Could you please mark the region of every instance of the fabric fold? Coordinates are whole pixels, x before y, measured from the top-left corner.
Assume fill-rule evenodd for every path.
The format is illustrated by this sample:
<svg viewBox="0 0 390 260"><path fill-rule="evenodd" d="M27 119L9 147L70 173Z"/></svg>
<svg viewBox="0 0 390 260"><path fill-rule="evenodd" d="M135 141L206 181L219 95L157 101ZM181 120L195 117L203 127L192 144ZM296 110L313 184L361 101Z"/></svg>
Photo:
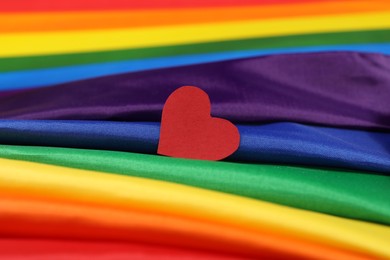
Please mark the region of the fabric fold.
<svg viewBox="0 0 390 260"><path fill-rule="evenodd" d="M6 33L44 31L81 30L92 29L142 27L181 24L187 24L228 21L277 18L282 17L307 16L352 13L365 13L375 11L389 10L390 6L383 1L367 0L361 0L352 2L343 0L345 1L327 1L310 3L296 3L280 5L263 5L261 4L249 6L222 7L184 8L174 8L134 10L122 10L114 11L110 10L100 11L52 12L40 12L36 13L32 12L2 13L0 20L0 33Z"/></svg>
<svg viewBox="0 0 390 260"><path fill-rule="evenodd" d="M27 119L92 119L96 120L159 121L163 105L169 94L179 87L189 85L200 87L209 94L211 101L211 115L237 122L248 122L291 121L304 123L353 128L390 130L389 102L390 98L390 58L386 55L348 52L332 52L328 53L294 54L278 55L156 70L110 76L21 92L6 96L0 97L0 118Z"/></svg>
<svg viewBox="0 0 390 260"><path fill-rule="evenodd" d="M95 260L113 260L136 259L192 259L196 258L207 259L234 259L234 257L223 254L198 250L186 250L182 248L170 247L164 247L159 245L141 244L118 242L88 241L79 240L41 239L34 239L0 238L0 258L10 260L53 260L66 259L89 260L93 258Z"/></svg>
<svg viewBox="0 0 390 260"><path fill-rule="evenodd" d="M0 150L0 157L69 167L152 179L183 184L247 197L303 209L325 213L342 217L390 225L390 192L390 176L385 176L354 172L271 165L257 165L233 163L199 161L129 153L105 151L62 148L7 146L1 145Z"/></svg>
<svg viewBox="0 0 390 260"><path fill-rule="evenodd" d="M307 241L269 231L255 232L249 230L239 229L218 223L209 223L196 220L169 216L161 214L140 212L136 210L128 210L115 209L108 205L99 207L61 201L15 198L11 196L0 199L0 219L4 225L0 229L0 236L19 238L57 239L120 242L133 242L187 249L193 249L201 251L209 251L241 258L304 259L310 259L317 258L322 255L326 255L330 259L334 258L353 259L367 259L371 255L359 250L353 251L348 249L331 246L311 241Z"/></svg>
<svg viewBox="0 0 390 260"><path fill-rule="evenodd" d="M308 211L291 208L252 199L165 182L133 177L108 174L13 160L0 159L0 191L3 196L25 196L31 198L67 201L94 206L107 206L113 209L133 210L159 214L211 223L216 223L245 231L273 233L298 240L318 243L340 249L352 250L376 257L386 258L390 256L390 250L387 246L387 242L390 238L390 227L340 218ZM5 230L16 225L1 225Z"/></svg>
<svg viewBox="0 0 390 260"><path fill-rule="evenodd" d="M157 69L169 68L173 67L224 61L234 59L251 58L266 55L270 55L295 53L310 53L336 51L347 51L364 52L390 55L390 43L388 44L352 45L318 46L313 46L297 48L285 49L251 50L247 51L225 52L212 53L183 56L178 56L126 61L104 63L64 67L52 68L37 70L20 71L0 73L0 91L34 88L38 88L52 85L61 84L100 77L132 72L136 72Z"/></svg>
<svg viewBox="0 0 390 260"><path fill-rule="evenodd" d="M60 54L82 52L98 51L145 47L174 45L180 44L241 39L259 37L265 37L311 33L340 32L345 31L389 29L390 25L389 17L390 11L386 10L368 13L331 15L304 17L282 18L263 20L239 21L199 24L163 26L141 28L105 30L66 31L23 33L0 34L0 40L2 47L0 51L0 57L15 57L33 55ZM29 42L28 46L25 42Z"/></svg>
<svg viewBox="0 0 390 260"><path fill-rule="evenodd" d="M237 151L226 160L261 163L274 163L334 167L370 171L378 173L390 174L390 134L386 133L332 128L306 125L285 122L260 125L238 125L241 138L240 145ZM64 147L124 151L139 153L156 154L159 138L160 124L149 122L121 122L97 121L47 120L0 120L0 144Z"/></svg>
<svg viewBox="0 0 390 260"><path fill-rule="evenodd" d="M311 51L319 50L315 47L322 48L326 47L330 50L332 46L336 45L340 46L367 45L372 47L377 44L386 44L390 42L390 30L369 30L367 31L357 31L326 33L320 33L282 36L272 37L243 39L227 41L206 42L202 43L152 47L127 49L108 51L78 53L51 55L28 56L5 58L0 58L0 71L2 72L71 66L87 64L105 63L117 61L149 59L153 58L183 56L189 56L199 54L226 52L260 51L263 50L263 54L280 53L284 51L296 50L309 48ZM369 51L381 52L381 48L374 48Z"/></svg>
<svg viewBox="0 0 390 260"><path fill-rule="evenodd" d="M136 1L122 0L19 0L0 4L0 259L19 260L77 259L81 260L168 259L299 259L353 260L390 259L390 3L385 0L261 0L203 0L193 1L171 0ZM240 148L222 161L191 160L157 155L162 109L169 95L181 86L197 86L210 96L210 116L229 120L240 132Z"/></svg>
<svg viewBox="0 0 390 260"><path fill-rule="evenodd" d="M5 2L0 8L0 12L19 12L23 11L30 12L55 11L71 11L84 10L88 11L97 10L140 9L148 8L149 9L172 8L191 8L227 6L251 6L259 4L258 0L245 0L238 2L234 0L204 0L192 1L172 0L168 1L164 0L142 1L114 0L109 1L103 0L83 0L82 2L75 0L69 0L65 2L61 2L48 0L36 0L32 2L29 0L18 0L18 2ZM260 4L264 5L283 4L313 2L313 0L262 0ZM314 0L315 2L319 3L327 0Z"/></svg>

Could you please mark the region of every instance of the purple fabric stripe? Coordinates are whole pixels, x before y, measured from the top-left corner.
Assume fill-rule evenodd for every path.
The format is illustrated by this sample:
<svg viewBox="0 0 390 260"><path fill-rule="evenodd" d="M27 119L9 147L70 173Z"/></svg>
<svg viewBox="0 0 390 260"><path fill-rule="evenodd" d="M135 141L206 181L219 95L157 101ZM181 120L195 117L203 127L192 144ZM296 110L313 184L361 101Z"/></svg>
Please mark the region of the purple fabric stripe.
<svg viewBox="0 0 390 260"><path fill-rule="evenodd" d="M304 123L354 128L390 130L390 56L375 54L348 52L333 52L327 53L292 54L269 56L148 71L109 76L15 93L7 96L0 96L0 118L25 119L74 119L143 121L148 120L159 121L163 104L170 93L180 86L191 85L200 87L210 95L212 106L212 115L238 122L294 121Z"/></svg>

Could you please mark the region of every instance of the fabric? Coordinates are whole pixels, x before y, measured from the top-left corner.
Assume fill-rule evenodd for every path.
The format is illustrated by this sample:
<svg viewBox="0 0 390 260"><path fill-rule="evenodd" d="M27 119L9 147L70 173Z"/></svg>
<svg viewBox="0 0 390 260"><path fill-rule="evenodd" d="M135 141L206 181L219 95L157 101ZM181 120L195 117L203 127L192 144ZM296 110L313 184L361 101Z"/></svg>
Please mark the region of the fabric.
<svg viewBox="0 0 390 260"><path fill-rule="evenodd" d="M266 19L283 17L306 16L351 13L363 13L377 11L389 10L390 6L382 1L331 1L296 4L244 6L194 9L160 9L108 11L82 12L45 12L31 13L27 12L9 13L2 13L0 19L0 33L13 32L53 31L116 28L170 25L229 21L259 19Z"/></svg>
<svg viewBox="0 0 390 260"><path fill-rule="evenodd" d="M1 145L0 150L0 157L5 158L51 164L62 166L147 178L177 183L224 192L299 208L350 218L390 225L390 192L390 177L381 175L357 172L339 171L327 169L314 169L299 167L292 167L273 165L256 165L246 164L176 159L167 157L97 150L19 146L11 146Z"/></svg>
<svg viewBox="0 0 390 260"><path fill-rule="evenodd" d="M259 4L259 0L245 0L238 2L234 0L204 0L190 1L172 0L168 1L164 0L142 1L114 0L109 1L103 0L83 0L82 2L75 0L70 0L62 2L47 0L35 0L33 3L29 0L18 0L18 2L11 2L13 1L3 3L0 8L0 12L15 12L26 11L30 12L43 11L63 11L86 10L104 10L127 9L141 9L146 8L150 9L159 8L190 8L214 6L231 6L254 5ZM261 5L311 2L315 2L330 1L328 0L261 0Z"/></svg>
<svg viewBox="0 0 390 260"><path fill-rule="evenodd" d="M252 199L165 182L133 177L108 174L13 160L0 159L0 192L2 198L6 196L23 197L33 199L56 200L79 205L107 207L113 209L136 211L188 219L205 223L216 224L244 231L265 234L273 234L303 242L312 242L316 245L322 245L341 250L349 250L379 258L385 258L390 256L390 250L387 246L387 242L390 238L390 227L351 220L282 206ZM9 225L4 223L0 228L11 233L15 229L22 233L25 229L15 224ZM290 244L286 244L286 249L309 253L320 251L307 249ZM27 210L25 206L11 207L7 202L3 209ZM11 212L1 215L12 222L21 218L14 218ZM58 209L59 203L55 203L54 207L57 214L63 215L66 211ZM100 214L81 214L86 217L97 216L102 216L106 224L107 220ZM279 253L281 245L276 244L274 239L269 245L278 248ZM33 213L40 214L48 211L36 209ZM119 218L114 218L115 225L119 225ZM41 221L41 217L36 217L29 220L37 220ZM69 228L66 230L78 230L78 228ZM81 220L83 224L89 222ZM126 232L129 236L132 232ZM126 216L122 219L128 220ZM165 223L153 221L155 223ZM90 232L85 232L90 236Z"/></svg>
<svg viewBox="0 0 390 260"><path fill-rule="evenodd" d="M0 71L4 72L18 70L24 70L79 65L93 63L106 63L115 61L138 60L163 57L171 57L185 55L191 56L195 54L203 54L207 53L211 55L220 52L232 52L253 51L252 53L264 54L281 53L285 51L302 50L316 51L319 47L325 50L332 50L332 46L336 45L341 46L341 50L347 46L352 49L355 45L362 46L371 46L370 52L374 51L379 52L384 50L374 45L380 43L386 44L390 42L390 30L371 30L369 31L358 31L308 34L258 38L243 39L227 41L208 42L202 43L167 46L150 47L120 50L93 52L51 55L28 56L4 58L0 58Z"/></svg>
<svg viewBox="0 0 390 260"><path fill-rule="evenodd" d="M0 57L6 57L66 53L110 50L130 48L160 46L211 41L231 40L244 38L274 36L294 34L351 31L355 30L386 29L390 28L390 11L385 10L380 12L357 14L329 15L323 16L285 18L270 20L241 21L188 25L163 26L147 28L119 29L111 30L70 31L0 34L0 41L2 45L0 51Z"/></svg>
<svg viewBox="0 0 390 260"><path fill-rule="evenodd" d="M113 242L89 241L79 241L39 239L12 239L2 238L0 241L0 258L10 260L58 260L67 259L88 260L92 259L99 260L113 260L136 259L192 259L196 258L209 259L233 259L233 257L227 255L191 250L187 250L171 247L164 247L155 245Z"/></svg>
<svg viewBox="0 0 390 260"><path fill-rule="evenodd" d="M232 259L390 259L390 166L390 61L390 3L385 0L263 0L259 1L207 0L192 1L74 0L63 1L41 0L19 0L0 3L0 259L28 260L69 259ZM159 138L161 110L168 96L177 88L192 85L202 88L211 96L212 116L226 118L239 127L242 137L240 149L224 162L186 160L155 155Z"/></svg>
<svg viewBox="0 0 390 260"><path fill-rule="evenodd" d="M278 163L285 164L297 164L346 168L379 172L390 174L390 135L386 133L330 128L290 123L274 123L261 125L238 125L241 141L238 150L227 160L234 161ZM46 120L0 120L0 143L15 145L52 146L127 151L139 153L156 154L161 124L149 122L121 122L99 121Z"/></svg>
<svg viewBox="0 0 390 260"><path fill-rule="evenodd" d="M0 227L0 234L6 237L21 238L28 237L52 239L58 239L98 241L112 241L145 243L178 248L193 249L201 252L205 250L241 258L304 259L311 259L326 255L328 259L338 258L347 259L370 259L368 254L358 251L348 250L309 241L305 241L287 236L281 236L268 231L256 232L234 228L216 223L207 223L190 219L176 218L158 214L143 213L132 210L120 210L102 206L96 207L74 203L70 204L62 201L23 200L19 197L13 198L8 197L0 200L1 219L4 226Z"/></svg>
<svg viewBox="0 0 390 260"><path fill-rule="evenodd" d="M299 54L279 55L180 67L110 76L22 92L10 96L0 97L0 118L25 119L78 119L142 121L150 120L159 121L163 104L171 92L184 85L193 85L201 88L209 94L212 106L212 115L230 120L236 123L245 122L292 121L304 123L366 129L390 130L389 104L390 96L390 58L384 55L347 52L330 53Z"/></svg>
<svg viewBox="0 0 390 260"><path fill-rule="evenodd" d="M147 70L189 65L228 60L232 59L254 57L261 55L277 54L282 53L297 53L337 51L343 50L348 51L364 51L376 52L384 54L390 54L390 44L368 44L370 45L320 46L300 48L282 49L256 50L229 52L200 54L196 55L167 57L160 58L124 61L116 62L66 67L37 70L19 71L0 74L0 81L1 83L0 90L12 90L47 86L75 81L116 74L141 71Z"/></svg>

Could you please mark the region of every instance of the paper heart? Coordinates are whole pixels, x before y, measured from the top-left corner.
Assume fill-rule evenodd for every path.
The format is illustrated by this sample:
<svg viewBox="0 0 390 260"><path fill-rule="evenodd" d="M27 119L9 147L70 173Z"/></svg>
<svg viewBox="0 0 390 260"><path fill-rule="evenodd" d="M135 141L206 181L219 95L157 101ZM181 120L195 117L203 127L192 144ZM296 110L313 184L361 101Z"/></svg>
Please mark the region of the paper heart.
<svg viewBox="0 0 390 260"><path fill-rule="evenodd" d="M240 136L237 127L227 120L210 116L211 108L209 96L204 91L199 88L190 86L184 86L174 91L168 98L163 109L158 152L160 154L174 157L209 160L220 160L230 155L237 150L240 140Z"/></svg>

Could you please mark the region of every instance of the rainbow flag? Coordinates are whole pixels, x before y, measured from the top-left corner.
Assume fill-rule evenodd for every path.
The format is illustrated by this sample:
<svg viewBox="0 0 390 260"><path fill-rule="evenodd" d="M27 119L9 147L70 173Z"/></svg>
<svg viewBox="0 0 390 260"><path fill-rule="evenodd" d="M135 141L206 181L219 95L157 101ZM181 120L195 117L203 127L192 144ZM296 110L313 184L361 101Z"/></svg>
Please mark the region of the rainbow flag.
<svg viewBox="0 0 390 260"><path fill-rule="evenodd" d="M390 2L383 0L206 0L193 1L71 0L65 1L31 0L3 1L0 8L0 259L22 260L45 259L243 259L390 259ZM157 154L160 136L162 110L169 95L181 86L196 86L208 93L211 103L211 115L229 120L236 125L240 135L240 146L232 155L221 161L174 158Z"/></svg>

